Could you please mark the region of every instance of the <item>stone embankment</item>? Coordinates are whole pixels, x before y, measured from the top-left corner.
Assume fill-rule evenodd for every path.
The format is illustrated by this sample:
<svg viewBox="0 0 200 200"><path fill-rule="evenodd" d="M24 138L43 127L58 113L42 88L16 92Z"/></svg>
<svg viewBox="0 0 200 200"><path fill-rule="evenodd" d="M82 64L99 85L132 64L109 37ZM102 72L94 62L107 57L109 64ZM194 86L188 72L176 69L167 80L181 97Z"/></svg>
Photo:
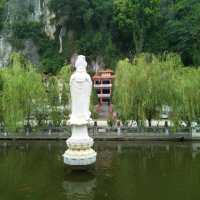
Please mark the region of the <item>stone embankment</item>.
<svg viewBox="0 0 200 200"><path fill-rule="evenodd" d="M200 141L200 134L195 136L195 137L190 133L178 133L172 134L172 133L167 135L160 133L161 134L155 133L123 133L119 134L115 133L110 133L104 132L106 133L101 133L97 132L99 133L90 133L90 136L96 141L194 141L192 140ZM51 133L51 135L47 134L36 134L22 135L18 135L8 134L7 136L3 135L0 135L0 140L66 140L70 135L70 133L58 133L54 132L56 133Z"/></svg>

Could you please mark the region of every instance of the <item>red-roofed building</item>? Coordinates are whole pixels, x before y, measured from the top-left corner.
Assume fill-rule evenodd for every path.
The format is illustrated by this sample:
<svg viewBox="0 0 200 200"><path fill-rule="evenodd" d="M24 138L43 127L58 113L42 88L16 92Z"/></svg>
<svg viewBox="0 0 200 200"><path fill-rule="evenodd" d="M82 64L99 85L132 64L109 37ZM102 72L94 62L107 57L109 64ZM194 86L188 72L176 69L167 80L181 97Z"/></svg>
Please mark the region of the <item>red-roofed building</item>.
<svg viewBox="0 0 200 200"><path fill-rule="evenodd" d="M109 112L112 112L112 105L111 101L112 89L112 84L113 80L115 77L113 71L111 69L107 69L105 70L101 70L96 73L93 77L93 85L97 92L98 100L99 100L98 109L99 112L103 110L102 109L103 105L108 105L109 107Z"/></svg>

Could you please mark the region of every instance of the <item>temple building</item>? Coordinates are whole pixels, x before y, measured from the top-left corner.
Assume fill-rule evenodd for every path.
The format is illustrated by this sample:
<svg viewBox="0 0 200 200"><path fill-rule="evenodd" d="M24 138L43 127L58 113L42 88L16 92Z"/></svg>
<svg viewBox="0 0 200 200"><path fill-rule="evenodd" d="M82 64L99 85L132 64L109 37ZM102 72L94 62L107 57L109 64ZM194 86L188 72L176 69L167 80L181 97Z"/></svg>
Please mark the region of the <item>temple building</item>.
<svg viewBox="0 0 200 200"><path fill-rule="evenodd" d="M95 90L96 88L98 98L98 102L99 102L97 107L97 111L103 113L106 115L111 112L112 112L112 104L111 100L112 92L112 84L113 80L115 77L113 72L111 69L107 69L105 70L101 70L96 73L93 77L93 83Z"/></svg>

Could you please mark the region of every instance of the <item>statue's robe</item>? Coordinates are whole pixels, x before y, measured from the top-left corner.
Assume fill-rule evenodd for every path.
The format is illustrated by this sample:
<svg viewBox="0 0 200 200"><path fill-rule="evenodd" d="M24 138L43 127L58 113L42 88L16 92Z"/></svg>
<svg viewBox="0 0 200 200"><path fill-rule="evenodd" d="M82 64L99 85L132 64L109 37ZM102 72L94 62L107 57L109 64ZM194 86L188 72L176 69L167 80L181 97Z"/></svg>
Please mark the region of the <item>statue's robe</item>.
<svg viewBox="0 0 200 200"><path fill-rule="evenodd" d="M89 110L90 102L90 98L92 87L92 82L90 77L88 73L87 75L87 72L78 72L76 71L71 77L70 82L71 102L71 107L72 113L70 117L70 124L72 125L76 124L77 126L78 124L80 125L89 123L90 117L91 114Z"/></svg>

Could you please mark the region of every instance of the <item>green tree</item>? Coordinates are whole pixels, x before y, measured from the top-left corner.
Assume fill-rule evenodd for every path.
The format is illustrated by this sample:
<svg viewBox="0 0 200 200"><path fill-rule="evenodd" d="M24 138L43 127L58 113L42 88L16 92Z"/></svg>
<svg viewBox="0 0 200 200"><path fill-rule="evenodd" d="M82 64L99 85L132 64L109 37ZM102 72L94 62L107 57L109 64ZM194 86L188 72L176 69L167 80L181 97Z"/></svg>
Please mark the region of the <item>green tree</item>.
<svg viewBox="0 0 200 200"><path fill-rule="evenodd" d="M4 19L6 18L3 17L5 5L6 1L4 0L0 0L0 29L1 29L4 22Z"/></svg>
<svg viewBox="0 0 200 200"><path fill-rule="evenodd" d="M177 116L175 117L186 122L188 126L190 126L192 121L199 121L200 117L200 70L198 69L183 69L180 74L179 85L179 89L178 87L179 93L179 100L178 105L174 108Z"/></svg>
<svg viewBox="0 0 200 200"><path fill-rule="evenodd" d="M31 118L35 119L35 113L37 109L44 105L46 98L45 91L44 87L42 83L42 78L40 74L36 72L35 68L28 62L25 63L25 59L19 54L13 53L11 60L11 66L3 71L3 79L4 81L2 98L3 112L3 116L6 127L11 131L15 131L20 128L25 124L30 124Z"/></svg>
<svg viewBox="0 0 200 200"><path fill-rule="evenodd" d="M156 20L159 15L160 4L160 0L150 0L152 1L144 0L114 0L114 5L115 21L121 32L129 37L133 43L132 46L134 46L135 52L138 53L142 52L144 47L145 42L147 35L147 30L152 27L152 25Z"/></svg>
<svg viewBox="0 0 200 200"><path fill-rule="evenodd" d="M3 92L4 82L3 77L2 73L3 75L3 70L0 70L0 123L4 122L3 121L3 107L2 102L3 96Z"/></svg>
<svg viewBox="0 0 200 200"><path fill-rule="evenodd" d="M177 99L177 94L176 87L177 83L176 74L176 70L180 67L181 63L179 62L180 58L175 55L165 55L164 57L158 58L151 54L141 54L134 58L132 63L127 59L119 62L116 71L116 78L114 86L115 87L114 94L114 104L118 112L119 116L123 121L130 120L136 120L139 124L139 120L148 120L150 127L151 125L151 120L159 118L162 111L163 105L167 105L173 107Z"/></svg>
<svg viewBox="0 0 200 200"><path fill-rule="evenodd" d="M53 76L49 78L48 87L48 99L50 114L49 116L55 126L59 126L61 122L61 112L59 108L59 107L61 104L59 96L60 96L60 92L57 78L54 76Z"/></svg>
<svg viewBox="0 0 200 200"><path fill-rule="evenodd" d="M200 19L200 2L197 0L191 0L189 1L185 0L181 0L171 4L169 11L172 14L168 17L166 27L166 31L168 38L169 46L169 50L174 51L175 51L181 54L183 61L186 65L199 65L200 63L200 59L199 55L200 51L199 46L200 42L199 37L200 32L200 28L198 24Z"/></svg>
<svg viewBox="0 0 200 200"><path fill-rule="evenodd" d="M68 118L69 114L70 97L70 79L72 72L71 66L70 65L67 65L63 66L58 74L58 76L60 83L62 87L61 96L61 104L63 108L62 107L63 111L63 115L65 119Z"/></svg>
<svg viewBox="0 0 200 200"><path fill-rule="evenodd" d="M98 98L97 93L95 88L93 88L92 91L90 99L90 106L91 116L94 120L95 119L98 117L98 114L96 110L96 107L98 103Z"/></svg>

